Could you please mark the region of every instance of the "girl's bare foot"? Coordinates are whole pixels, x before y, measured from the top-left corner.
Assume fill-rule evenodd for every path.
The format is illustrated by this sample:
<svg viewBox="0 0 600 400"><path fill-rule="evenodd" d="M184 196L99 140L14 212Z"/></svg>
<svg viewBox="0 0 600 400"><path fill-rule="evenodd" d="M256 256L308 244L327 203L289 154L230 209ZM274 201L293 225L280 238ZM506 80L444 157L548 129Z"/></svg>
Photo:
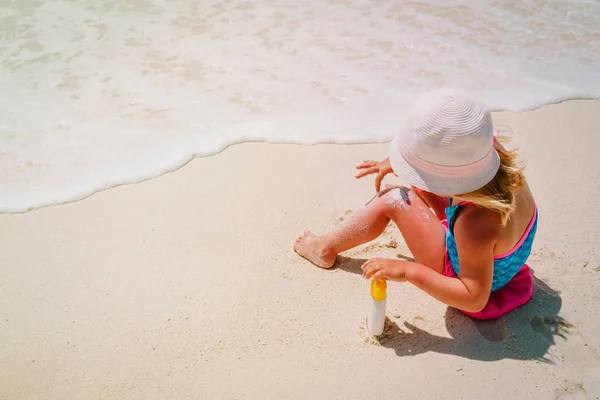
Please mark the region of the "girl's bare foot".
<svg viewBox="0 0 600 400"><path fill-rule="evenodd" d="M313 234L309 231L305 231L297 240L294 246L294 251L317 266L326 269L332 267L335 262L336 255L332 250L328 250L323 242L323 239Z"/></svg>

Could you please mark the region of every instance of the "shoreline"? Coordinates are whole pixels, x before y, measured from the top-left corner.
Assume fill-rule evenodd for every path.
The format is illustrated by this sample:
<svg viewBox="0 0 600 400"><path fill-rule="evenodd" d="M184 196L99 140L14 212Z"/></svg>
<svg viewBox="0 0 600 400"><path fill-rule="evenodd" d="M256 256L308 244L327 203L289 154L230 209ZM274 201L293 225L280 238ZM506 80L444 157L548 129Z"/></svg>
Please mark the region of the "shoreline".
<svg viewBox="0 0 600 400"><path fill-rule="evenodd" d="M156 175L151 175L140 180L135 180L112 184L108 184L108 187L91 191L66 201L45 204L40 206L33 206L25 210L17 211L0 211L0 215L11 215L26 214L40 209L68 204L84 200L95 194L123 186L133 185L159 178L164 175L173 173L183 168L196 159L218 156L232 147L250 143L256 143L274 145L309 146L330 145L351 146L355 146L377 144L387 144L391 141L381 142L354 142L350 143L322 142L309 144L295 143L291 143L283 141L271 141L245 140L245 141L227 145L223 149L216 153L203 156L193 156L179 166L168 169ZM568 104L572 102L595 102L600 101L600 98L571 98L527 110L517 112L504 110L497 110L492 112L493 116L505 114L514 116L521 115L550 107L554 107L563 104Z"/></svg>

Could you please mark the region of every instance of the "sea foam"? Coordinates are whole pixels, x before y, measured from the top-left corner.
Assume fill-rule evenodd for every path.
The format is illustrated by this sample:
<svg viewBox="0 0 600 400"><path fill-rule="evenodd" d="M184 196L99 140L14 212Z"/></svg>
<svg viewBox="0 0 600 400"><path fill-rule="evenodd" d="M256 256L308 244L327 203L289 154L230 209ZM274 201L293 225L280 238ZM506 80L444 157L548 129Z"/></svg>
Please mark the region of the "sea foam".
<svg viewBox="0 0 600 400"><path fill-rule="evenodd" d="M217 153L229 145L249 140L308 144L326 142L353 143L386 141L391 139L411 101L424 91L441 86L462 86L484 99L492 109L520 111L571 98L600 98L600 3L596 1L525 1L513 2L469 0L406 1L374 0L272 0L268 1L212 0L61 0L50 1L14 0L0 2L0 212L21 212L47 205L76 200L108 187L142 180L178 168L193 157Z"/></svg>

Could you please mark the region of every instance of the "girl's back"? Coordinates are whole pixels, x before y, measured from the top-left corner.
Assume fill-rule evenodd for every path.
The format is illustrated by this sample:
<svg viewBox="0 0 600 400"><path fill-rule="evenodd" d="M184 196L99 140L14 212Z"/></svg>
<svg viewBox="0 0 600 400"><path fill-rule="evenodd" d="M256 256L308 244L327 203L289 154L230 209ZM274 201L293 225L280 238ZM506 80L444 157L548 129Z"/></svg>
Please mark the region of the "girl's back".
<svg viewBox="0 0 600 400"><path fill-rule="evenodd" d="M519 244L524 237L534 218L536 210L535 202L532 193L525 183L517 192L515 198L515 208L505 225L502 225L500 216L497 212L477 206L478 205L461 203L460 210L456 212L452 226L452 231L468 230L473 231L479 235L483 235L494 238L494 257L499 258L514 250ZM493 230L493 234L489 233Z"/></svg>
<svg viewBox="0 0 600 400"><path fill-rule="evenodd" d="M516 207L506 225L498 224L498 238L494 250L494 255L499 256L511 251L519 242L523 237L531 223L536 209L534 198L527 184L524 184L519 190L516 196Z"/></svg>

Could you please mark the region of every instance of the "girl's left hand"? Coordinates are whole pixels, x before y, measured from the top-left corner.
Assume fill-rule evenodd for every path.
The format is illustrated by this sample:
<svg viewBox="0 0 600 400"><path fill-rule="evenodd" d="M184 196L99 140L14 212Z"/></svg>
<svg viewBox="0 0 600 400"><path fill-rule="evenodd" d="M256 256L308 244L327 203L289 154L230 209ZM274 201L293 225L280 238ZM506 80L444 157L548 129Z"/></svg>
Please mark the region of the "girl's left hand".
<svg viewBox="0 0 600 400"><path fill-rule="evenodd" d="M383 278L395 281L402 282L406 281L406 261L380 258L373 258L364 263L361 267L363 271L363 276L365 279L376 278Z"/></svg>

